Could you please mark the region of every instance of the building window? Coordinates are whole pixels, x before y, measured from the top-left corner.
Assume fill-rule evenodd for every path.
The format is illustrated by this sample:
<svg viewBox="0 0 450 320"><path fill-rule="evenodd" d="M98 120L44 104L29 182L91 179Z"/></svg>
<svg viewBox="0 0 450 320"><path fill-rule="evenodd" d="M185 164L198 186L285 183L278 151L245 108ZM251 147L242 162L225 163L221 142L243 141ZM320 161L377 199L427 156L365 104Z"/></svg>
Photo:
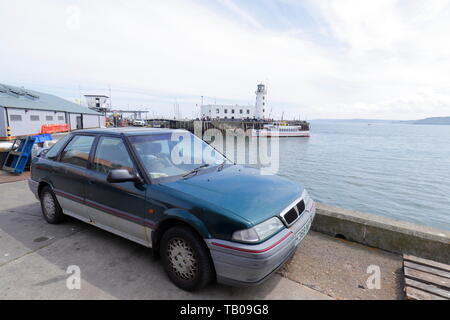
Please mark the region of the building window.
<svg viewBox="0 0 450 320"><path fill-rule="evenodd" d="M234 114L235 112L234 108L233 110L232 108L231 113Z"/></svg>
<svg viewBox="0 0 450 320"><path fill-rule="evenodd" d="M250 110L248 108L247 110L247 114L250 114Z"/></svg>
<svg viewBox="0 0 450 320"><path fill-rule="evenodd" d="M40 119L41 118L37 115L30 115L30 121L39 121Z"/></svg>
<svg viewBox="0 0 450 320"><path fill-rule="evenodd" d="M46 121L53 121L53 116L46 116Z"/></svg>
<svg viewBox="0 0 450 320"><path fill-rule="evenodd" d="M224 113L227 114L228 110L226 109L224 109Z"/></svg>
<svg viewBox="0 0 450 320"><path fill-rule="evenodd" d="M263 96L263 100L265 100L265 96Z"/></svg>
<svg viewBox="0 0 450 320"><path fill-rule="evenodd" d="M240 114L243 114L243 109L240 109Z"/></svg>
<svg viewBox="0 0 450 320"><path fill-rule="evenodd" d="M265 111L265 109L263 109L263 114Z"/></svg>
<svg viewBox="0 0 450 320"><path fill-rule="evenodd" d="M58 120L61 121L65 120L64 119L64 116L58 116Z"/></svg>
<svg viewBox="0 0 450 320"><path fill-rule="evenodd" d="M263 106L265 106L265 102L263 102Z"/></svg>
<svg viewBox="0 0 450 320"><path fill-rule="evenodd" d="M216 113L219 114L220 112L220 110L218 109L216 109Z"/></svg>
<svg viewBox="0 0 450 320"><path fill-rule="evenodd" d="M22 116L20 115L10 115L10 120L13 121L22 121Z"/></svg>

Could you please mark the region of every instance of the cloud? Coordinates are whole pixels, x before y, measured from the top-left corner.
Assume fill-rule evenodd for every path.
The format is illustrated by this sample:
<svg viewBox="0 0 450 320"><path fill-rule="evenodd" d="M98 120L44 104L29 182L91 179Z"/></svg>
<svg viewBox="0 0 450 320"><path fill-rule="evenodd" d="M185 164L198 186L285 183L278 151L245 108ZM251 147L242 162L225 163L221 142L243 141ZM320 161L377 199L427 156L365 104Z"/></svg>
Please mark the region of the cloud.
<svg viewBox="0 0 450 320"><path fill-rule="evenodd" d="M447 31L450 26L450 14L448 1L432 1L428 2L414 1L393 1L382 0L368 3L359 1L320 1L320 11L336 38L347 45L347 49L340 62L342 78L351 83L360 85L360 89L348 99L349 108L357 113L362 111L357 107L358 103L374 107L365 110L364 114L378 114L381 107L384 115L396 118L408 118L450 114L450 106L448 97L450 61L450 44L447 40ZM401 102L408 98L408 108L401 107ZM424 91L428 92L427 96L421 95Z"/></svg>
<svg viewBox="0 0 450 320"><path fill-rule="evenodd" d="M263 29L263 26L254 18L247 12L238 6L231 0L218 0L222 5L233 12L249 24L254 27L259 29Z"/></svg>
<svg viewBox="0 0 450 320"><path fill-rule="evenodd" d="M136 1L73 1L68 4L56 0L20 1L0 4L0 65L4 82L52 92L74 100L82 93L108 93L108 85L112 87L116 107L147 107L159 114L171 115L176 97L185 116L195 115L201 95L211 102L216 98L218 102L253 103L255 86L261 80L269 85L269 104L275 114L289 116L308 115L308 117L372 117L409 118L449 114L450 50L446 32L450 27L448 3L443 1L377 1L373 2L349 1L305 1L300 7L297 1L287 0L262 1L252 5L247 2L224 0L214 3L198 0ZM278 14L289 22L266 19L275 6L287 14ZM411 108L405 113L405 104L395 103L406 99ZM307 19L312 22L307 26L302 22Z"/></svg>

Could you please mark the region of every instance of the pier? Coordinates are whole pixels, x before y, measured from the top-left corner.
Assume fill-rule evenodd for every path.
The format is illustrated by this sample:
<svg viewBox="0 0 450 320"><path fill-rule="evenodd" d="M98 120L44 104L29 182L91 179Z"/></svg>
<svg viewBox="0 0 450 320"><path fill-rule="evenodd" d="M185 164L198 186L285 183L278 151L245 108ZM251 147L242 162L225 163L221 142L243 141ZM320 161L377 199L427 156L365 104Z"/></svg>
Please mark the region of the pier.
<svg viewBox="0 0 450 320"><path fill-rule="evenodd" d="M163 274L158 262L153 260L148 249L127 240L73 219L56 227L44 221L39 203L29 190L23 174L21 181L7 183L4 172L0 176L0 200L4 205L0 212L0 235L2 242L0 261L0 287L5 288L2 292L4 299L50 299L54 298L81 299L162 299L323 299L405 299L405 276L403 272L403 254L414 255L449 264L450 232L426 227L364 213L318 204L316 216L311 231L290 261L276 274L260 287L237 288L214 285L201 292L189 294L175 288ZM82 268L82 289L69 291L65 287L66 268L75 262ZM379 266L381 271L381 289L370 289L367 284L369 266ZM138 277L129 278L122 270L141 270ZM49 270L55 273L57 277L49 277Z"/></svg>
<svg viewBox="0 0 450 320"><path fill-rule="evenodd" d="M183 129L193 133L195 129L199 130L194 133L199 133L201 129L201 134L210 129L217 129L224 133L228 130L237 133L244 133L252 129L263 129L264 125L270 124L276 122L280 122L292 126L301 126L303 130L310 130L310 123L306 121L290 120L252 120L232 119L224 120L226 119L214 120L179 120L157 119L148 119L147 122L148 126L160 128Z"/></svg>

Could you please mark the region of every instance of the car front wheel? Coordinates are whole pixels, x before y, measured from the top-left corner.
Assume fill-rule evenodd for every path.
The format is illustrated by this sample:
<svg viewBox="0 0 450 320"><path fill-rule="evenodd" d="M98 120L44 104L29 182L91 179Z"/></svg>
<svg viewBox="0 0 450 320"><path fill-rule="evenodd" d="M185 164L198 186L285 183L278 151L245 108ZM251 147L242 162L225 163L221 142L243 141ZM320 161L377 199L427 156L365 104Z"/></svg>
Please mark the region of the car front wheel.
<svg viewBox="0 0 450 320"><path fill-rule="evenodd" d="M209 252L203 240L187 227L181 226L169 228L164 234L161 241L161 257L164 268L169 277L176 286L188 291L192 291L200 289L210 283L214 276L214 272Z"/></svg>

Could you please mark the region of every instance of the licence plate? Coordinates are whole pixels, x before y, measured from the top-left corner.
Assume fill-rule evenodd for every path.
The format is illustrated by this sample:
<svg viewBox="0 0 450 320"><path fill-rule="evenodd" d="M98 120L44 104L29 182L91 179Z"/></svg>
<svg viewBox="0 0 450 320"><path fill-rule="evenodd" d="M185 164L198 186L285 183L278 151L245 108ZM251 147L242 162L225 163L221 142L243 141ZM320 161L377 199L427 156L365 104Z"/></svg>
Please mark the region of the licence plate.
<svg viewBox="0 0 450 320"><path fill-rule="evenodd" d="M311 218L295 235L295 246L297 246L303 239L306 235L310 228L311 224Z"/></svg>

